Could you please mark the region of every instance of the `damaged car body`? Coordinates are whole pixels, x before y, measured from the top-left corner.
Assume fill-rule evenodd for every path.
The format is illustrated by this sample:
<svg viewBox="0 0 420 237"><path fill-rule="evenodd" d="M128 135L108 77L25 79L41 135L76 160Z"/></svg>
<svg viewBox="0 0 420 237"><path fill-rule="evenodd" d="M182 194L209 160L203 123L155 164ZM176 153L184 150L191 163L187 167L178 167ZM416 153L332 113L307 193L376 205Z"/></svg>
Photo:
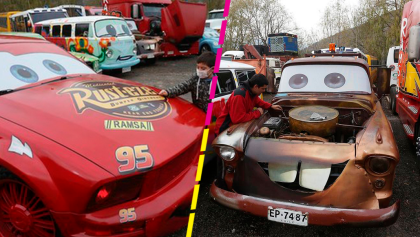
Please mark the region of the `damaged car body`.
<svg viewBox="0 0 420 237"><path fill-rule="evenodd" d="M396 166L399 161L399 152L389 123L375 93L382 94L381 92L372 90L368 66L366 62L356 57L313 57L293 60L285 64L278 92L271 103L282 105L283 111L269 110L258 119L245 123L234 125L219 135L211 145L222 160L222 166L211 188L210 195L220 204L279 222L303 226L316 225L388 226L394 223L398 217L400 201L390 205Z"/></svg>

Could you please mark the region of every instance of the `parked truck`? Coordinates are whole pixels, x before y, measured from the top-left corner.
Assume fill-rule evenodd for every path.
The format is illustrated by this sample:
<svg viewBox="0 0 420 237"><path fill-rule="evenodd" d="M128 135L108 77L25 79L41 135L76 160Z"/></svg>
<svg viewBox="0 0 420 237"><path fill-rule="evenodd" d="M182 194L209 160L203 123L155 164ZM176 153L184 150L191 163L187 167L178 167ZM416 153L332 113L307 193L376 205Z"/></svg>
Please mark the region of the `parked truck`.
<svg viewBox="0 0 420 237"><path fill-rule="evenodd" d="M403 125L404 130L407 136L415 145L417 157L420 158L420 125L419 121L420 99L420 78L419 74L420 66L419 59L420 61L420 0L415 0L405 3L403 11L401 24L400 45L398 64L398 78L396 100L396 111Z"/></svg>
<svg viewBox="0 0 420 237"><path fill-rule="evenodd" d="M176 0L173 2L170 0L103 0L103 6L106 11L113 12L119 12L125 17L134 19L140 32L144 35L162 37L164 40L160 47L164 52L164 57L190 55L199 53L199 40L202 36L204 31L207 9L206 4L196 3L189 3Z"/></svg>

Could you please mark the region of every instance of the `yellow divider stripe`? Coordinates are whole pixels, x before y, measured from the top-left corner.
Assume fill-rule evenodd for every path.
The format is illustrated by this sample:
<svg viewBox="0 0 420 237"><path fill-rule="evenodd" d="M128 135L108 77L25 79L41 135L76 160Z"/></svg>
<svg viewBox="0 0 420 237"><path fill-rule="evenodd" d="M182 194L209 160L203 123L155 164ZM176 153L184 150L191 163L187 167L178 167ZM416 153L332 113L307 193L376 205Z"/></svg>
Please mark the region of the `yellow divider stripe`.
<svg viewBox="0 0 420 237"><path fill-rule="evenodd" d="M196 180L197 182L201 181L203 167L205 156L203 153L201 156L200 154L199 160L196 176Z"/></svg>
<svg viewBox="0 0 420 237"><path fill-rule="evenodd" d="M203 133L203 135L201 147L201 152L205 152L206 150L208 138L209 129L205 129Z"/></svg>
<svg viewBox="0 0 420 237"><path fill-rule="evenodd" d="M191 237L192 235L192 231L194 223L195 213L190 213L188 226L187 231L186 237Z"/></svg>
<svg viewBox="0 0 420 237"><path fill-rule="evenodd" d="M191 206L191 210L195 210L196 208L199 191L199 189L200 185L198 183L196 186L195 184L194 190L192 202Z"/></svg>

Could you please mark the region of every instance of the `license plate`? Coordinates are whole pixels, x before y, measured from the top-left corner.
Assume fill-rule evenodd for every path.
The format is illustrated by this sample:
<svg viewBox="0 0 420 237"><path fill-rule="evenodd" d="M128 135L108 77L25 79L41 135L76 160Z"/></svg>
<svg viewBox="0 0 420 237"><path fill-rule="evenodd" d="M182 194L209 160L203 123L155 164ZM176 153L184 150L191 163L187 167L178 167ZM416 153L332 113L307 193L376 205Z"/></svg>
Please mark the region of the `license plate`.
<svg viewBox="0 0 420 237"><path fill-rule="evenodd" d="M125 67L127 68L122 68L122 73L130 72L131 71L131 67Z"/></svg>
<svg viewBox="0 0 420 237"><path fill-rule="evenodd" d="M154 54L149 54L148 53L147 58L151 59L149 58L154 58Z"/></svg>
<svg viewBox="0 0 420 237"><path fill-rule="evenodd" d="M308 213L304 213L297 211L290 210L286 209L278 208L275 209L269 206L268 211L268 220L284 223L289 224L303 226L308 226Z"/></svg>

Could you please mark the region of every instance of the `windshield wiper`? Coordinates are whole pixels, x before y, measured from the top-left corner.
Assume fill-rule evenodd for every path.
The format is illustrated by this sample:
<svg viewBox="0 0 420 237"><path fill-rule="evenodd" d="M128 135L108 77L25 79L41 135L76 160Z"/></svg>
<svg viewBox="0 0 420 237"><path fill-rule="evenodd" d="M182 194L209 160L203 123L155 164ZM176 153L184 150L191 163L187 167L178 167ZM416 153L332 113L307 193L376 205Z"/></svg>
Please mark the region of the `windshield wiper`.
<svg viewBox="0 0 420 237"><path fill-rule="evenodd" d="M11 93L17 91L12 89L11 89L8 89L4 90L0 90L0 95L3 95Z"/></svg>
<svg viewBox="0 0 420 237"><path fill-rule="evenodd" d="M125 35L129 36L129 34L125 33L120 33L116 35L117 37L120 36Z"/></svg>

